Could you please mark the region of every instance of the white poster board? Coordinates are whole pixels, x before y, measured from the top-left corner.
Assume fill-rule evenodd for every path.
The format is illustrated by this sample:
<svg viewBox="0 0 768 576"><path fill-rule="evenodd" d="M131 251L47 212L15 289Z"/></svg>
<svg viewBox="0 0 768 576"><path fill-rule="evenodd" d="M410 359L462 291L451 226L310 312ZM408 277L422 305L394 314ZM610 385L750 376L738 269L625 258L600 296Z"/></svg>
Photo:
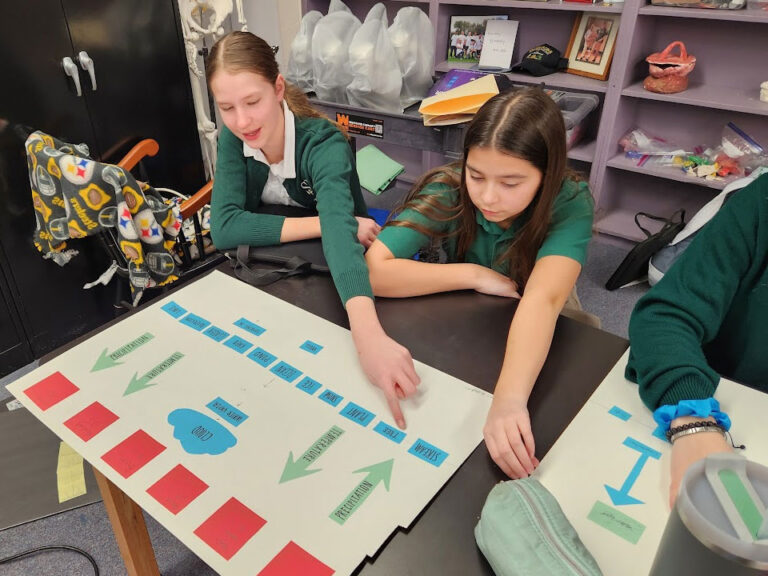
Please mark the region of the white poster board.
<svg viewBox="0 0 768 576"><path fill-rule="evenodd" d="M659 433L651 412L640 400L637 385L623 378L629 351L621 358L543 459L535 475L554 495L571 523L605 575L646 576L649 572L669 515L669 461L671 446ZM758 426L768 412L768 394L722 379L716 394L722 409L733 419L736 444L746 444L746 450L740 451L747 459L768 465L768 449Z"/></svg>
<svg viewBox="0 0 768 576"><path fill-rule="evenodd" d="M482 429L492 395L418 362L420 395L401 404L409 427L403 432L394 426L383 395L364 378L348 331L217 271L136 313L36 369L7 387L27 408L219 573L226 575L349 574L368 555L373 555L397 526L408 526L482 439Z"/></svg>

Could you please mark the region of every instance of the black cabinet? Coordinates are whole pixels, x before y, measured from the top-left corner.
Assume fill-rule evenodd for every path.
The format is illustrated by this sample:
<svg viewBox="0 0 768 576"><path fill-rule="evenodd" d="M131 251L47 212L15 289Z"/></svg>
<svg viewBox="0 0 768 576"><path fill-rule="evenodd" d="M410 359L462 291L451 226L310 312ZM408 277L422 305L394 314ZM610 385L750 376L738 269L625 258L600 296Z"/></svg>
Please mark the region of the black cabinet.
<svg viewBox="0 0 768 576"><path fill-rule="evenodd" d="M3 301L11 311L7 319L0 310L0 330L4 334L12 316L17 319L32 355L38 357L114 317L117 285L82 290L82 285L97 278L111 262L97 238L80 239L73 244L81 253L63 268L43 258L31 243L35 222L31 200L23 142L29 130L39 129L66 141L87 143L94 158L115 162L141 138L155 138L161 146L159 155L143 163L144 176L153 184L192 193L204 183L204 174L178 13L175 0L30 0L6 3L0 23L0 167L0 248L6 256L0 263ZM2 370L4 340L0 340L0 377ZM94 84L86 64L92 62Z"/></svg>

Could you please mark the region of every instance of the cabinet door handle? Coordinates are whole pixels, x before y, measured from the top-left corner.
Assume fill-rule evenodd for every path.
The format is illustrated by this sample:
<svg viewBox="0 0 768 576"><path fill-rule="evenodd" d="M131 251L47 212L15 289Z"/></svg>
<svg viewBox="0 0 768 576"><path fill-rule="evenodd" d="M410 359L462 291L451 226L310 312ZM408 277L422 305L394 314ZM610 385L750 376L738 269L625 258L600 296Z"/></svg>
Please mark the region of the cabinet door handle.
<svg viewBox="0 0 768 576"><path fill-rule="evenodd" d="M77 96L81 98L82 93L79 76L79 72L77 67L71 58L67 56L63 58L62 63L66 75L72 78L75 84L76 88Z"/></svg>
<svg viewBox="0 0 768 576"><path fill-rule="evenodd" d="M95 74L95 69L93 60L92 60L85 50L78 53L78 59L80 63L82 69L89 72L93 92L97 90L97 84Z"/></svg>

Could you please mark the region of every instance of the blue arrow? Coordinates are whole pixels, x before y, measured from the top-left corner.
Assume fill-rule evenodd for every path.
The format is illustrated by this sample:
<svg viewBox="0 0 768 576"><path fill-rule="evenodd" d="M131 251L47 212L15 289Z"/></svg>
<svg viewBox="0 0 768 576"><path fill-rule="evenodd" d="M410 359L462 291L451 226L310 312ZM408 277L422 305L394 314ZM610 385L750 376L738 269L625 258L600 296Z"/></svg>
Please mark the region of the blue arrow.
<svg viewBox="0 0 768 576"><path fill-rule="evenodd" d="M643 504L641 500L629 495L630 490L637 479L648 458L660 459L661 453L630 437L627 437L622 444L641 453L640 456L624 482L620 490L618 490L606 484L605 487L608 494L615 506L638 504Z"/></svg>

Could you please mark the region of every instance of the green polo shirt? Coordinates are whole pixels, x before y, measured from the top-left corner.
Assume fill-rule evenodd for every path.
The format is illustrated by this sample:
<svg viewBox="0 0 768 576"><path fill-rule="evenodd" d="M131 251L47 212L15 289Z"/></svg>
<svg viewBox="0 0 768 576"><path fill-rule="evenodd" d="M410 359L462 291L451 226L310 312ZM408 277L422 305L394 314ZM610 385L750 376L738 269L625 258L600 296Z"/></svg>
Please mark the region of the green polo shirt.
<svg viewBox="0 0 768 576"><path fill-rule="evenodd" d="M587 183L566 179L554 202L549 231L537 254L537 260L545 256L558 255L571 258L583 266L586 259L587 247L592 234L593 212L593 202ZM506 275L509 271L506 262L496 261L506 250L528 218L525 212L513 221L511 226L505 230L496 224L485 219L480 211L475 211L477 224L476 236L463 261L484 266ZM409 227L397 226L387 226L380 233L378 237L397 258L412 258L419 250L430 247L432 241L431 237ZM458 226L460 220L442 221L431 220L415 210L406 208L394 220L414 222L438 234L451 234ZM458 190L445 183L429 183L421 194L434 194L443 205L454 206L458 199ZM456 236L448 236L445 246L448 262L456 262Z"/></svg>

